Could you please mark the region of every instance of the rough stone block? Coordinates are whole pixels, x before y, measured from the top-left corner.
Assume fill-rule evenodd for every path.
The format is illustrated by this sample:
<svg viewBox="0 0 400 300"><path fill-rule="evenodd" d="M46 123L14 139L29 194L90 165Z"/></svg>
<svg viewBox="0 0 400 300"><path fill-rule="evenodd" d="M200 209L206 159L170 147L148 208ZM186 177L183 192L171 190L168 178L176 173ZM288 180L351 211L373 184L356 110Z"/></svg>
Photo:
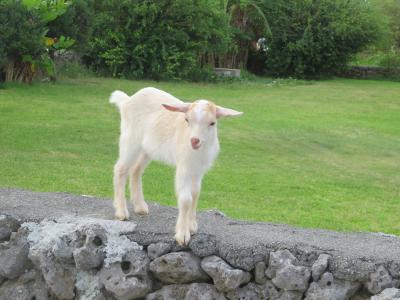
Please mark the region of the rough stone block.
<svg viewBox="0 0 400 300"><path fill-rule="evenodd" d="M180 283L203 282L209 280L208 276L202 269L200 265L200 258L196 257L192 252L173 252L164 255L153 260L150 264L150 269L151 271L157 279L165 283Z"/></svg>
<svg viewBox="0 0 400 300"><path fill-rule="evenodd" d="M35 270L31 270L16 279L6 281L3 285L0 286L0 299L9 300L29 300L33 299L42 300L48 300L48 295L47 288L44 283L39 273Z"/></svg>
<svg viewBox="0 0 400 300"><path fill-rule="evenodd" d="M299 291L303 292L307 290L310 277L311 273L309 269L305 267L301 266L295 266L289 263L287 263L281 268L276 271L276 276L272 280L275 286L286 291Z"/></svg>
<svg viewBox="0 0 400 300"><path fill-rule="evenodd" d="M76 233L77 235L76 247L73 252L74 260L77 268L83 270L89 270L95 268L99 268L103 263L105 257L104 248L107 241L107 234L105 229L98 225L95 224L91 225L86 225L79 228Z"/></svg>
<svg viewBox="0 0 400 300"><path fill-rule="evenodd" d="M379 266L376 271L371 273L368 280L365 284L366 289L371 293L375 295L387 288L391 288L396 287L396 286L398 282L397 280L393 280L386 268L382 266Z"/></svg>
<svg viewBox="0 0 400 300"><path fill-rule="evenodd" d="M195 235L194 235L190 241L189 246L192 251L196 256L203 257L214 255L216 255L218 251L216 237L211 235L199 233Z"/></svg>
<svg viewBox="0 0 400 300"><path fill-rule="evenodd" d="M144 297L151 291L152 285L149 275L149 265L150 261L144 250L131 249L123 258L122 262L115 262L107 266L104 266L100 272L100 281L109 293L119 300L139 299Z"/></svg>
<svg viewBox="0 0 400 300"><path fill-rule="evenodd" d="M228 291L233 290L240 286L249 282L251 278L250 273L242 270L233 268L220 258L216 256L210 256L205 258L201 262L201 266L206 273L212 277L214 284L219 291Z"/></svg>
<svg viewBox="0 0 400 300"><path fill-rule="evenodd" d="M378 295L373 296L372 295L371 300L400 300L400 289L394 288L388 288L383 291Z"/></svg>
<svg viewBox="0 0 400 300"><path fill-rule="evenodd" d="M335 279L331 273L324 273L321 278L319 282L312 282L306 294L306 300L319 300L323 299L338 300L347 300L355 294L359 288L360 288L361 284L357 282L344 281Z"/></svg>
<svg viewBox="0 0 400 300"><path fill-rule="evenodd" d="M267 280L267 278L265 274L266 269L266 265L265 262L258 262L255 266L254 274L255 282L258 284L264 284Z"/></svg>
<svg viewBox="0 0 400 300"><path fill-rule="evenodd" d="M10 279L16 278L25 272L28 266L28 260L29 246L25 238L21 232L13 240L6 244L0 246L0 276Z"/></svg>
<svg viewBox="0 0 400 300"><path fill-rule="evenodd" d="M291 251L284 249L286 250L280 250L275 252L271 252L269 258L269 262L268 267L265 273L267 277L271 279L275 277L277 271L287 264L292 264L296 262L298 260L289 252Z"/></svg>
<svg viewBox="0 0 400 300"><path fill-rule="evenodd" d="M327 270L330 257L329 255L325 254L321 254L312 266L311 268L312 276L312 277L314 281L318 281L323 273Z"/></svg>
<svg viewBox="0 0 400 300"><path fill-rule="evenodd" d="M193 283L191 284L177 284L167 285L156 291L152 293L147 295L146 300L202 300L226 300L225 296L217 291L213 285L205 283Z"/></svg>
<svg viewBox="0 0 400 300"><path fill-rule="evenodd" d="M226 294L228 299L231 300L260 300L269 299L269 297L268 290L266 289L261 285L259 285L251 282L246 285L240 288L235 289L230 291Z"/></svg>
<svg viewBox="0 0 400 300"><path fill-rule="evenodd" d="M147 252L150 259L153 260L156 258L168 253L169 252L170 252L172 247L171 244L163 242L157 242L159 243L154 243L149 245L147 248Z"/></svg>
<svg viewBox="0 0 400 300"><path fill-rule="evenodd" d="M6 241L9 240L12 232L16 232L20 226L19 222L14 218L8 215L0 215L0 242Z"/></svg>

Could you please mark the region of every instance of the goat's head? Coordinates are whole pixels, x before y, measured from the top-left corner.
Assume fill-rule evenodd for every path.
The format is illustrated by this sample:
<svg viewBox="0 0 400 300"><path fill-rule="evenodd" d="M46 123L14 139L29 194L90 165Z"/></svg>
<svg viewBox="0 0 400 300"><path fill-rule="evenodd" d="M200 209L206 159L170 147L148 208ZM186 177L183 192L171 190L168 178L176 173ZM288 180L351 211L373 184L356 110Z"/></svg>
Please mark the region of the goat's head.
<svg viewBox="0 0 400 300"><path fill-rule="evenodd" d="M193 149L196 150L200 148L202 144L203 144L217 136L217 120L224 117L240 116L243 113L234 110L215 105L213 102L206 100L198 100L192 103L170 104L163 104L164 108L170 111L183 113L185 120L190 131L189 141Z"/></svg>

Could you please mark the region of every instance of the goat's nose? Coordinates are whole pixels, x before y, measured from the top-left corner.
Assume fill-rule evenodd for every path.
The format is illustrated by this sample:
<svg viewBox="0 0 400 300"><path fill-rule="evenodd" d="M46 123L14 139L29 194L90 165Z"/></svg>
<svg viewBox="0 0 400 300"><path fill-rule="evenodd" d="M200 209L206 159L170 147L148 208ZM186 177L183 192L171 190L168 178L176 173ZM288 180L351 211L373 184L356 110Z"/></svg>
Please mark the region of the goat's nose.
<svg viewBox="0 0 400 300"><path fill-rule="evenodd" d="M197 138L191 138L191 143L193 147L195 147L199 145L200 144L200 140Z"/></svg>

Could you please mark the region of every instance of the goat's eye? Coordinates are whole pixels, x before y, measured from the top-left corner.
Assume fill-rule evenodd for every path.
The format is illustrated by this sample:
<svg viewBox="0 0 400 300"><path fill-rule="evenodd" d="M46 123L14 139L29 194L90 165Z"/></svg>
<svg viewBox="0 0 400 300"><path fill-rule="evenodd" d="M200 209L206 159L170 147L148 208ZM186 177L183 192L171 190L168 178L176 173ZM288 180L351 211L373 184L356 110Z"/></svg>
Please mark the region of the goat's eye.
<svg viewBox="0 0 400 300"><path fill-rule="evenodd" d="M189 122L189 121L186 117L185 120L188 124Z"/></svg>
<svg viewBox="0 0 400 300"><path fill-rule="evenodd" d="M215 122L211 122L210 125L210 126L214 126L215 124Z"/></svg>

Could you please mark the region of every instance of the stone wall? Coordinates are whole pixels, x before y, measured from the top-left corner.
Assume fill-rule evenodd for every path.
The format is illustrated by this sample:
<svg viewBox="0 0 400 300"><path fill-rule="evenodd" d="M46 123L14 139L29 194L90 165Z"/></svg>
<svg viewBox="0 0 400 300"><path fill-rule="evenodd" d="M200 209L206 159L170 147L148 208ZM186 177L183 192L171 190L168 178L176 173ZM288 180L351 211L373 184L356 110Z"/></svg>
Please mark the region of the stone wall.
<svg viewBox="0 0 400 300"><path fill-rule="evenodd" d="M382 234L348 233L300 229L282 225L234 221L215 211L201 213L199 217L200 230L192 239L187 247L180 247L173 241L173 226L176 215L176 209L150 204L151 214L145 217L134 216L129 222L112 221L112 206L110 201L64 194L36 193L0 188L0 299L146 299L150 300L175 299L250 299L292 299L325 300L400 299L399 281L400 277L400 238Z"/></svg>
<svg viewBox="0 0 400 300"><path fill-rule="evenodd" d="M391 69L381 67L361 66L350 66L345 70L339 73L338 75L342 77L350 78L363 79L367 79L382 78L380 77L387 78L396 77L400 76L400 69L391 68Z"/></svg>

